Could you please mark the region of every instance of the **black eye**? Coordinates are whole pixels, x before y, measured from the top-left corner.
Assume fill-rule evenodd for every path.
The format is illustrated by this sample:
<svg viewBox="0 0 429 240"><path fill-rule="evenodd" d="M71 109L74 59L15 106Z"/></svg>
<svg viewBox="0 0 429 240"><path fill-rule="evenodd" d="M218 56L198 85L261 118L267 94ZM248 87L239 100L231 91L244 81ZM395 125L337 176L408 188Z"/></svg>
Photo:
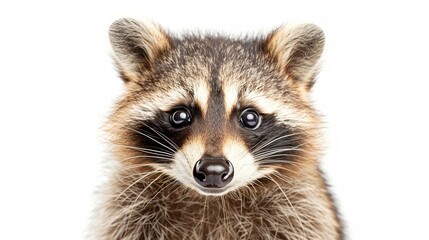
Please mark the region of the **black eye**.
<svg viewBox="0 0 429 240"><path fill-rule="evenodd" d="M240 122L243 126L252 130L256 129L259 127L261 120L261 118L257 112L253 110L247 109L243 111L240 116Z"/></svg>
<svg viewBox="0 0 429 240"><path fill-rule="evenodd" d="M192 120L191 117L191 116L188 110L184 108L180 108L173 111L170 115L170 121L171 125L175 128L181 128L186 126L190 124Z"/></svg>

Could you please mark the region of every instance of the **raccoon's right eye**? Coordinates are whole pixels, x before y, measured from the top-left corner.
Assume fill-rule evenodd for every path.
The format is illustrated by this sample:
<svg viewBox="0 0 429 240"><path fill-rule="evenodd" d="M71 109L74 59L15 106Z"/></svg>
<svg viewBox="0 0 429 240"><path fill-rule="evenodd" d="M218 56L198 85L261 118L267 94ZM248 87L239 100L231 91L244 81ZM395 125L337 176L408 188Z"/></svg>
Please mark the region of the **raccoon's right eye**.
<svg viewBox="0 0 429 240"><path fill-rule="evenodd" d="M191 124L192 120L191 115L187 109L185 108L181 108L174 110L170 115L170 124L175 128L182 128Z"/></svg>

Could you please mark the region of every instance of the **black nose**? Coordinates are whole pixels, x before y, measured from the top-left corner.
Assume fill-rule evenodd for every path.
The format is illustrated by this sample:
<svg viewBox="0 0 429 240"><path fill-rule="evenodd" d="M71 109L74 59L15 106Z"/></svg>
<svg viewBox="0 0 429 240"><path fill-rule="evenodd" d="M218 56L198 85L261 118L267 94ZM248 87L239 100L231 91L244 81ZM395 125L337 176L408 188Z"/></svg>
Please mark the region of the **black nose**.
<svg viewBox="0 0 429 240"><path fill-rule="evenodd" d="M221 188L227 185L232 179L234 174L234 170L232 165L230 161L229 161L224 158L202 158L196 162L193 172L193 176L197 183L204 187L217 188Z"/></svg>

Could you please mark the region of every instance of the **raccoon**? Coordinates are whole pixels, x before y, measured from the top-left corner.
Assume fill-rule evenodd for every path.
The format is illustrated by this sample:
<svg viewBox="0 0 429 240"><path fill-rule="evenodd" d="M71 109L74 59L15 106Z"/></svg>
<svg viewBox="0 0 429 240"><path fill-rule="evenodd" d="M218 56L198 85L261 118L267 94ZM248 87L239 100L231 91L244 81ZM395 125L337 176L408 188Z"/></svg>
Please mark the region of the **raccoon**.
<svg viewBox="0 0 429 240"><path fill-rule="evenodd" d="M342 224L318 163L322 153L320 132L321 120L311 103L309 95L318 71L318 65L324 46L324 32L313 24L284 25L263 36L230 37L208 33L187 33L177 37L155 24L131 19L120 19L112 24L109 32L116 66L126 88L125 93L117 103L106 125L114 165L111 176L104 186L96 220L93 230L95 239L106 240L171 239L325 239L344 239Z"/></svg>

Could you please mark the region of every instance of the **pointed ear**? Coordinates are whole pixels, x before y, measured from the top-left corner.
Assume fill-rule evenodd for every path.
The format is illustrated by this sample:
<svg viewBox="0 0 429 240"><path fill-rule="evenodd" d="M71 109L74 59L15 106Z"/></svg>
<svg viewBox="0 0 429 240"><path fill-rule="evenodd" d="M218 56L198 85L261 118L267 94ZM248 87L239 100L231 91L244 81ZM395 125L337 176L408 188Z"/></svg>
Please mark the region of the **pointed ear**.
<svg viewBox="0 0 429 240"><path fill-rule="evenodd" d="M270 33L264 43L263 47L267 53L274 61L282 72L290 78L303 84L308 91L314 83L318 68L318 63L324 48L324 33L318 26L311 24L302 24L304 25L290 26L283 26Z"/></svg>
<svg viewBox="0 0 429 240"><path fill-rule="evenodd" d="M121 73L125 81L129 78L134 78L140 74L151 70L156 59L164 52L172 47L172 39L158 26L152 23L142 22L132 19L124 18L116 21L110 26L109 35L111 44L113 48L116 62Z"/></svg>

